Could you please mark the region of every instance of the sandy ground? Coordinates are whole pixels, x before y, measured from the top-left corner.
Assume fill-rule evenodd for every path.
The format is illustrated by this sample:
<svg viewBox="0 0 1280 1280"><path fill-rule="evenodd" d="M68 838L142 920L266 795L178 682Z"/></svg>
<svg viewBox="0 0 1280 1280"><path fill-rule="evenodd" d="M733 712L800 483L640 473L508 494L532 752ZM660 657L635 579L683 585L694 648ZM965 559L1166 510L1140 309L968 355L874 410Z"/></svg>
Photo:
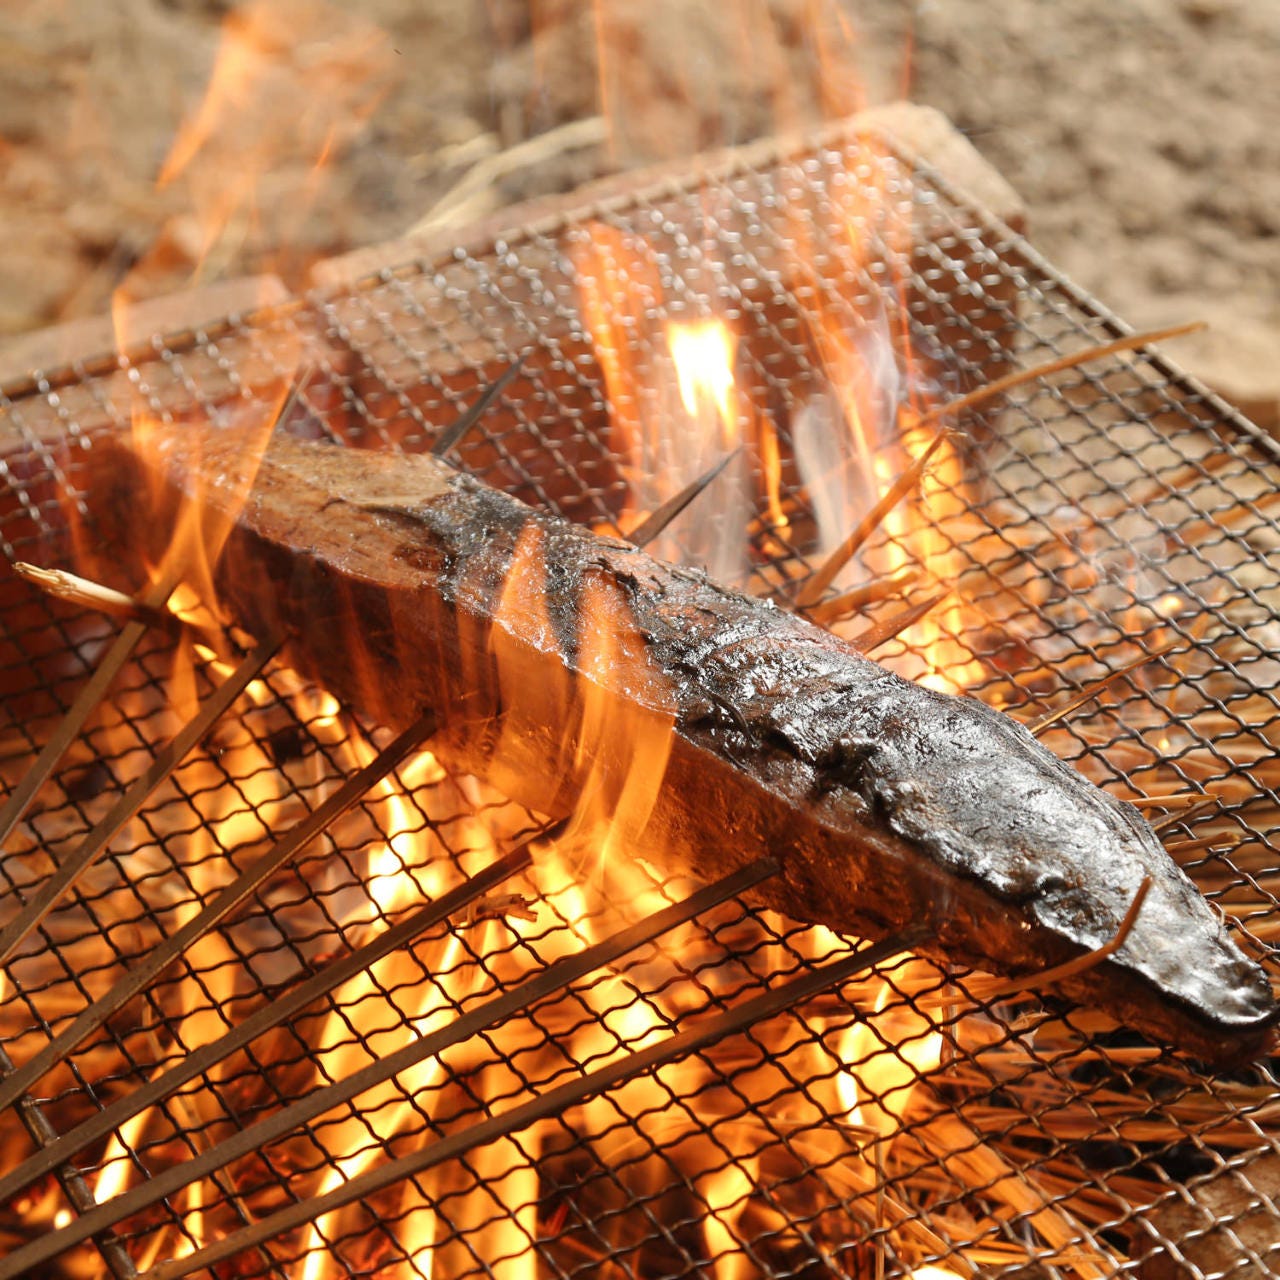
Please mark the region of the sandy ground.
<svg viewBox="0 0 1280 1280"><path fill-rule="evenodd" d="M736 141L908 93L947 112L1027 199L1035 242L1081 283L1139 326L1203 316L1214 332L1183 358L1260 413L1280 383L1280 6L1267 0L982 0L526 0L378 0L338 7L311 0L275 0L239 7L217 0L0 0L0 337L104 311L117 286L145 297L199 282L271 268L298 288L317 259L404 233L448 197L452 216L476 214L525 196L563 190L615 168ZM496 159L517 143L602 110L614 121L607 143L573 141L503 175ZM205 98L210 75L220 61L222 89Z"/></svg>

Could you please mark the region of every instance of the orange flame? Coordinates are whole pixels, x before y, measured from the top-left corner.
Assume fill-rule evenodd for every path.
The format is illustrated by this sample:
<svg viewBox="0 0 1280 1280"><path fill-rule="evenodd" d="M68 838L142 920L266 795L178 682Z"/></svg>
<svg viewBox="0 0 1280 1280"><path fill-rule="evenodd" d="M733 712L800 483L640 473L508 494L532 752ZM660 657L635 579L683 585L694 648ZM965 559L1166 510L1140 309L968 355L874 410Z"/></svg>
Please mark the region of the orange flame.
<svg viewBox="0 0 1280 1280"><path fill-rule="evenodd" d="M824 315L812 320L815 342L831 391L813 398L796 416L793 433L797 468L809 494L818 525L818 560L830 554L934 441L934 430L916 429L910 355L899 363L888 321L881 315L852 333ZM952 596L899 638L906 651L888 661L902 673L940 691L960 693L983 679L984 669L960 637L983 621L959 593L967 563L948 529L970 509L963 461L951 439L942 440L914 493L903 498L882 520L882 538L861 551L861 572L865 579L921 570L931 592L952 589ZM858 560L845 570L847 579L856 580Z"/></svg>
<svg viewBox="0 0 1280 1280"><path fill-rule="evenodd" d="M284 253L295 252L304 219L321 188L321 177L336 149L355 136L387 89L395 59L386 36L376 27L317 0L299 7L260 2L233 9L225 21L211 77L199 107L181 128L157 179L159 188L183 189L188 206L174 216L113 297L112 310L117 346L125 351L145 337L129 304L148 293L219 275L254 236L263 241L263 264L285 271ZM252 396L228 406L217 432L235 435L238 454L234 487L246 495L300 359L298 336L285 331L271 333L269 360L253 377ZM169 546L150 568L153 581L172 587L180 578L189 581L208 608L213 608L212 567L232 524L211 524L196 493L178 511ZM137 387L132 417L134 450L151 460L174 428ZM173 505L158 480L136 516L139 527L154 522Z"/></svg>
<svg viewBox="0 0 1280 1280"><path fill-rule="evenodd" d="M740 403L735 380L736 335L723 320L713 318L690 321L670 321L666 328L666 341L674 369L680 408L670 407L649 423L650 452L659 467L653 505L677 493L738 448L741 440ZM699 499L680 520L681 536L659 539L653 549L660 558L683 559L704 567L716 579L733 584L746 576L746 530L750 517L751 499L744 461L739 456L713 484L713 493Z"/></svg>
<svg viewBox="0 0 1280 1280"><path fill-rule="evenodd" d="M548 812L572 808L572 822L559 844L583 865L612 866L611 852L634 846L646 824L665 771L675 713L665 677L654 667L623 595L611 581L589 577L579 588L577 640L570 640L553 624L548 596L548 577L539 527L531 523L520 534L501 593L490 638L502 714L500 737L493 755L492 779L500 789L505 777L535 768L558 781L547 788ZM529 644L541 653L563 652L567 643L577 652L565 655L565 665L537 663L538 678L530 678Z"/></svg>
<svg viewBox="0 0 1280 1280"><path fill-rule="evenodd" d="M881 1141L889 1141L899 1132L908 1113L913 1096L922 1079L939 1066L943 1047L942 1037L923 1014L906 1005L887 1007L892 988L886 983L882 985L872 1013L851 1026L841 1040L836 1054L846 1066L837 1079L841 1099L852 1122L874 1130Z"/></svg>
<svg viewBox="0 0 1280 1280"><path fill-rule="evenodd" d="M551 606L542 536L532 523L520 536L500 594L488 651L495 671L461 683L495 698L503 713L493 783L536 753L575 797L572 824L532 872L548 908L570 925L539 945L548 960L567 932L595 941L616 917L599 909L598 882L607 872L639 911L667 902L628 855L642 842L672 747L673 707L622 595L603 577L582 585L574 663L549 679L529 680L528 642L544 650L567 643ZM599 224L577 251L584 319L606 383L615 449L627 460L629 519L651 511L741 443L744 425L753 427L770 521L783 528L782 454L772 422L750 422L734 374L738 335L719 318L661 324L662 278L644 244ZM821 539L836 542L924 447L903 434L901 402L915 392L897 368L888 324L876 321L861 345L836 327L814 326L832 387L832 404L808 423L819 452L796 458L819 513ZM206 99L175 144L159 178L163 186L185 181L208 197L196 216L194 275L217 269L220 247L250 234L262 211L257 178L271 169L266 143L226 164L228 122L253 121L284 51L267 4L233 13ZM486 1267L503 1280L532 1280L538 1269L538 1175L521 1146L500 1142L476 1156L486 1190L439 1219L428 1189L407 1183L394 1227L405 1258L387 1272L404 1278L451 1274L446 1235L485 1229ZM345 1016L367 1020L364 1042L353 1041L338 1014L314 1018L320 1074L341 1077L441 1024L481 988L484 968L467 962L481 942L451 932L425 943L432 979L417 988L409 1026L381 1021L387 991L414 988L406 956L388 956L334 995ZM943 1041L911 1010L889 1009L886 985L867 1019L844 1035L836 1083L847 1114L888 1142L901 1128L923 1076L938 1065ZM342 920L356 930L375 929L387 916L446 889L452 862L433 858L427 835L400 785L387 779L371 792L383 837L369 849L364 898ZM321 1193L357 1175L416 1124L454 1066L432 1058L361 1098L362 1117L331 1120L324 1140L337 1154L317 1190ZM949 583L960 570L942 527L961 506L961 460L947 444L917 498L892 513L882 565L868 558L871 573L921 561L932 578ZM702 1227L710 1271L716 1280L742 1280L752 1270L740 1223L762 1180L760 1162L747 1151L693 1181L707 1211ZM303 110L311 190L376 91L351 83L351 66L380 59L378 42L354 41L319 67L315 97ZM598 1015L574 1033L573 1050L582 1061L600 1062L668 1032L678 1014L656 997L612 999L617 976L592 984ZM731 470L717 482L716 517L695 505L692 521L708 534L681 538L687 552L730 580L743 556L745 473ZM226 531L202 524L198 499L184 512L156 578L180 574L202 600L213 601L212 568ZM959 600L906 635L910 648L924 654L923 681L960 688L975 678L954 639L968 620ZM616 1135L618 1106L653 1126L668 1091L655 1074L587 1105L602 1114L590 1131ZM373 755L328 694L318 694L305 720L315 735L341 743L343 764L354 770ZM819 39L824 105L847 110L850 31L840 25ZM356 1210L325 1217L306 1231L304 1280L326 1280L344 1268L328 1249ZM246 493L287 388L283 378L245 424L242 484ZM603 104L612 121L617 89L606 49L607 0L593 0ZM241 812L209 823L221 844L242 844L255 836ZM199 1045L221 1030L217 1009L181 1022L184 1043ZM436 759L425 752L399 771L405 787L442 777ZM886 193L874 181L850 186L865 218L877 218ZM480 862L493 855L494 835L478 818L465 843ZM141 447L160 441L164 426L148 411L136 415ZM109 1151L102 1177L124 1181L130 1166L124 1148ZM186 1202L187 1229L195 1235L205 1205L197 1185ZM777 74L777 105L787 100L785 59L759 53ZM860 224L850 218L847 239L856 259L866 255ZM946 1267L921 1267L918 1280L956 1280ZM199 966L232 973L232 960L210 955ZM527 1084L517 1080L493 1091L509 1101ZM889 213L890 239L910 235ZM148 1118L123 1136L134 1147ZM191 608L186 588L173 607Z"/></svg>
<svg viewBox="0 0 1280 1280"><path fill-rule="evenodd" d="M662 322L666 301L653 250L641 239L596 222L573 248L584 319L606 385L612 450L621 457L629 494L618 524L631 528L706 472L742 442L745 414L735 381L736 333L719 318ZM660 558L696 563L726 582L741 579L746 563L746 535L752 502L745 464L738 458L714 481L715 500L700 499L695 513L679 518L680 538L670 531L649 549Z"/></svg>
<svg viewBox="0 0 1280 1280"><path fill-rule="evenodd" d="M648 510L642 505L651 461L646 422L651 412L644 403L646 388L645 361L655 339L651 319L663 297L655 262L637 242L605 223L592 223L573 250L584 321L605 382L612 451L624 459L624 473L629 489L623 520Z"/></svg>
<svg viewBox="0 0 1280 1280"><path fill-rule="evenodd" d="M139 491L139 519L166 523L166 512L173 511L166 547L148 572L152 581L171 585L185 579L203 609L216 613L218 596L214 584L214 569L240 509L248 498L288 389L284 383L264 390L260 398L229 424L217 428L221 446L234 439L234 449L221 449L220 485L233 499L233 506L218 513L218 504L205 504L199 483L205 469L187 459L182 469L196 488L176 500L165 479L166 457L176 445L185 453L199 452L199 437L193 434L180 443L172 428L144 411L136 412L132 423L133 451L144 464L144 479Z"/></svg>
<svg viewBox="0 0 1280 1280"><path fill-rule="evenodd" d="M720 448L727 451L737 445L737 413L734 373L736 339L729 327L721 320L710 319L687 322L671 322L667 328L667 342L674 364L681 401L688 416L695 423L707 422L716 435Z"/></svg>
<svg viewBox="0 0 1280 1280"><path fill-rule="evenodd" d="M983 621L957 594L952 594L942 607L925 616L917 626L906 633L905 642L921 651L927 668L919 681L942 692L961 693L983 681L984 667L961 637ZM958 494L962 491L962 464L953 447L945 442L941 447L944 456L924 480L921 507L923 513L920 528L921 554L927 572L940 583L955 583L965 567L965 561L941 530L945 519L964 510L965 502Z"/></svg>
<svg viewBox="0 0 1280 1280"><path fill-rule="evenodd" d="M777 433L773 425L766 416L761 415L758 419L759 427L758 445L769 520L774 529L786 529L790 522L782 504L782 462Z"/></svg>
<svg viewBox="0 0 1280 1280"><path fill-rule="evenodd" d="M662 783L672 743L675 709L666 678L651 664L647 646L616 587L598 580L587 583L582 600L584 623L581 633L581 729L575 745L576 773L587 778L574 819L563 843L596 846L598 863L626 864L621 855L637 847Z"/></svg>

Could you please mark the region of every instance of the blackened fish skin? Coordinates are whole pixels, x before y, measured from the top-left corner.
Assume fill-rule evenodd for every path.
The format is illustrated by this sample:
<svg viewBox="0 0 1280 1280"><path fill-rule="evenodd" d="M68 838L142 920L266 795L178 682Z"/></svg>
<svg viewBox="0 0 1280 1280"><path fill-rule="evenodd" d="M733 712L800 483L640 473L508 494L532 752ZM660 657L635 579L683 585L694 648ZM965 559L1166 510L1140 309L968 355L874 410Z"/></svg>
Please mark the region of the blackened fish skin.
<svg viewBox="0 0 1280 1280"><path fill-rule="evenodd" d="M1270 1046L1278 1011L1266 975L1238 946L1135 808L1104 793L1007 717L971 698L947 696L901 679L830 634L771 606L524 505L429 457L391 456L277 438L262 461L249 502L236 518L216 575L224 602L250 630L286 626L290 661L359 709L394 728L404 726L428 706L438 710L459 763L500 779L511 797L554 816L572 809L584 766L565 741L572 701L588 681L610 698L624 741L635 710L670 713L674 730L661 787L636 851L661 865L710 878L769 852L784 868L757 896L794 917L872 936L919 921L931 927L934 954L1011 975L1031 974L1096 949L1113 938L1144 876L1152 885L1137 922L1117 953L1060 988L1151 1037L1217 1064L1248 1060ZM207 507L235 512L236 446L204 432L169 437L147 464ZM587 593L641 638L648 676L602 677L582 661ZM121 466L116 502L127 505L136 458ZM105 510L103 523L137 534L130 512ZM596 767L626 769L625 741L613 761L597 751Z"/></svg>

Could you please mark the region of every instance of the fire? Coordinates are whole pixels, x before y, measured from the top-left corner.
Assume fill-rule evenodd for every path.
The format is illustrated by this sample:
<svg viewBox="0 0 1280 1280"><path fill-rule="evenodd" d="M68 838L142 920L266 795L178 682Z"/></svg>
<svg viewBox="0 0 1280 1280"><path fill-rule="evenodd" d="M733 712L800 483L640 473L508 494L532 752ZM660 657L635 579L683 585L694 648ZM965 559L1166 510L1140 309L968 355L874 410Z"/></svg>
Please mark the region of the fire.
<svg viewBox="0 0 1280 1280"><path fill-rule="evenodd" d="M481 997L669 902L671 893L638 859L672 747L675 708L623 598L604 578L583 582L574 671L531 682L517 632L546 647L564 644L540 535L531 524L516 543L481 669L465 673L467 688L503 711L491 774L483 782L457 779L434 751L422 751L366 796L360 837L335 832L298 873L307 889L299 937L352 948L493 859L518 825L500 785L535 754L564 784L547 796L548 815L571 817L556 841L542 844L528 878L537 910L456 922L379 961L301 1019L308 1055L292 1065L308 1090L352 1073L448 1024ZM574 246L585 328L606 386L610 433L628 488L618 526L630 529L731 452L745 451L654 550L735 582L745 578L751 512L762 503L772 528L810 537L786 512L786 476L797 472L815 515L812 553L832 550L929 442L913 425L919 388L909 348L882 314L845 328L815 317L812 333L829 385L794 417L789 441L740 386L740 334L726 318L671 319L662 271L641 239L597 223ZM622 971L605 971L529 1021L515 1021L372 1088L277 1156L290 1195L312 1196L341 1186L407 1143L423 1143L529 1098L537 1086L511 1063L555 1064L549 1078L615 1061L670 1034L688 1010L686 993L642 990ZM499 1280L535 1280L540 1273L542 1173L565 1143L559 1116L401 1187L372 1240L360 1206L330 1213L299 1233L303 1280L327 1280L357 1268L393 1280L454 1276L480 1265ZM621 1180L656 1141L700 1205L698 1229L712 1280L744 1280L753 1273L750 1213L773 1193L764 1154L779 1143L744 1109L711 1140L702 1117L672 1099L700 1100L723 1082L705 1060L638 1077L583 1106L583 1126L602 1166ZM316 752L279 769L253 732L231 728L190 776L199 823L176 856L189 892L163 908L166 925L179 926L235 872L223 855L267 840L338 778L370 762L377 748L330 695L280 671L249 687L250 716L271 710L280 684ZM816 1139L813 1114L785 1117L813 1166L833 1168L867 1201L884 1180L875 1162L900 1139L942 1057L943 1037L878 978L867 980L860 1022L824 1024L802 1054L833 1054L837 1068L809 1075L822 1106L873 1137L853 1142L840 1126ZM172 235L191 244L192 279L213 270L232 242L253 234L264 210L259 183L275 162L271 138L227 158L224 138L256 120L283 51L268 5L234 11L205 101L178 138L159 180L205 195L192 221ZM962 458L945 443L915 497L897 507L859 567L868 578L921 566L928 581L954 586L963 566L945 531L966 505ZM318 65L313 99L301 114L314 187L379 95L380 43L367 33L333 46ZM199 942L165 996L179 1013L158 1029L157 1060L207 1045L226 1029L245 961L220 933ZM168 607L186 621L216 622L213 568L229 527L209 528L197 500L184 509L150 576L175 588ZM973 621L973 609L959 596L904 634L903 669L937 688L962 691L984 674L958 638ZM234 428L244 438L238 484L245 494L303 357L293 349ZM182 1227L160 1240L176 1256L234 1225L223 1194L194 1183L178 1203ZM169 1130L155 1109L128 1122L101 1157L94 1192L104 1200L129 1184L132 1151ZM251 1077L243 1054L182 1098L195 1133L224 1121L218 1085ZM784 1087L792 1045L786 1034L762 1047L758 1078L733 1106L765 1102ZM725 944L696 938L692 929L654 945L701 980ZM779 967L845 945L824 929L797 932L777 925ZM218 672L218 655L194 647L180 701L193 701L197 669ZM141 447L159 447L163 423L141 403L134 425ZM321 958L291 940L282 965L319 965ZM919 1280L958 1280L949 1268L927 1264L905 1272ZM119 295L121 343L128 341L128 287ZM832 45L823 46L833 86L840 73ZM884 192L857 188L865 210ZM606 0L593 0L597 24L604 30ZM850 221L855 257L865 251Z"/></svg>
<svg viewBox="0 0 1280 1280"><path fill-rule="evenodd" d="M690 322L669 322L667 329L667 344L674 363L681 401L688 418L698 424L708 419L709 429L698 428L698 438L711 434L724 452L738 444L734 371L736 340L728 326L722 320L710 319Z"/></svg>
<svg viewBox="0 0 1280 1280"><path fill-rule="evenodd" d="M670 497L737 450L742 439L741 412L734 371L737 339L725 321L713 318L693 321L667 321L665 338L674 369L679 407L666 403L663 415L651 426L661 467L670 469ZM701 500L681 526L681 535L655 543L655 554L670 559L682 559L705 567L712 576L727 583L741 583L747 574L746 533L752 501L745 461L739 453L712 485L714 495Z"/></svg>
<svg viewBox="0 0 1280 1280"><path fill-rule="evenodd" d="M509 773L537 767L561 779L547 797L549 810L555 813L563 798L572 805L572 818L559 846L580 858L579 875L627 865L623 852L641 837L663 777L670 750L674 711L667 679L654 667L621 592L604 578L585 578L574 610L580 620L576 641L567 641L552 622L549 578L537 525L530 524L521 532L510 563L490 636L502 716L500 738L494 753L491 775L498 787ZM538 648L576 647L576 661L553 679L529 679L526 649L517 636L533 637Z"/></svg>
<svg viewBox="0 0 1280 1280"><path fill-rule="evenodd" d="M771 526L776 530L786 529L791 524L782 502L782 462L776 429L766 417L761 416L759 420L760 427L759 446L764 479L768 515Z"/></svg>
<svg viewBox="0 0 1280 1280"><path fill-rule="evenodd" d="M703 1228L715 1280L745 1280L757 1272L750 1258L742 1246L742 1240L735 1228L735 1222L750 1202L758 1181L751 1178L741 1162L735 1160L716 1172L706 1175L700 1182L699 1189L708 1212Z"/></svg>
<svg viewBox="0 0 1280 1280"><path fill-rule="evenodd" d="M585 623L582 635L581 728L575 743L575 775L585 780L575 815L564 841L570 847L576 842L597 848L597 862L623 868L628 849L634 849L641 841L664 776L672 744L675 710L666 679L653 667L645 644L616 589L602 582L588 582L582 603ZM623 712L619 691L629 698L639 691L642 697Z"/></svg>
<svg viewBox="0 0 1280 1280"><path fill-rule="evenodd" d="M903 644L920 655L925 668L916 678L930 687L946 693L962 693L983 680L985 670L961 637L984 621L973 607L965 604L958 587L968 563L946 532L949 524L968 511L967 484L962 461L953 443L945 439L922 479L918 504L900 506L892 536L907 544L929 578L951 591L944 603L903 634ZM927 448L933 433L911 432L902 437L907 458L913 460Z"/></svg>
<svg viewBox="0 0 1280 1280"><path fill-rule="evenodd" d="M203 99L180 128L155 180L178 208L114 294L112 308L117 346L124 352L151 337L140 329L130 304L153 293L171 291L219 277L248 246L261 245L254 258L260 272L274 271L293 282L302 280L307 262L292 262L306 217L325 192L325 175L335 151L355 140L390 86L397 61L387 36L377 27L318 0L300 8L259 1L232 8L223 23L219 47ZM236 437L237 483L248 491L259 459L303 362L299 336L285 326L272 334L259 370L244 369L249 395L225 407L215 428L221 438ZM149 575L158 592L184 578L216 613L211 567L229 527L212 527L200 512L199 495L176 511L158 480L138 479L139 523L172 521L169 545L156 548ZM132 434L138 456L151 457L172 427L147 399L145 388L131 383L135 397ZM281 175L304 175L291 186Z"/></svg>
<svg viewBox="0 0 1280 1280"><path fill-rule="evenodd" d="M880 314L851 332L827 317L814 320L814 341L827 378L828 390L810 399L797 416L794 433L796 464L812 505L818 529L818 563L839 546L934 443L936 428L915 427L919 415L909 353L900 364L887 318ZM880 539L872 539L845 573L850 586L858 581L857 570L870 579L921 573L933 591L949 590L947 601L901 635L905 652L889 661L903 673L943 692L958 693L981 681L985 671L960 637L983 620L963 599L961 578L968 564L948 529L969 510L968 482L961 457L952 440L944 437L931 456L915 493L907 495L883 517Z"/></svg>
<svg viewBox="0 0 1280 1280"><path fill-rule="evenodd" d="M882 317L851 334L832 321L815 321L813 334L829 390L810 399L797 414L793 432L797 468L812 505L817 526L815 556L819 562L837 548L857 522L889 487L898 472L898 459L893 456L901 384L886 323Z"/></svg>
<svg viewBox="0 0 1280 1280"><path fill-rule="evenodd" d="M167 541L156 549L148 572L151 582L171 593L179 583L186 583L189 599L199 600L203 617L213 621L218 617L218 595L214 582L214 567L234 526L234 515L213 516L198 491L178 497L166 488L164 458L176 441L171 428L153 418L140 406L132 423L134 451L143 465L139 470L147 477L138 496L140 512L159 530L168 529ZM237 420L217 429L220 446L234 440L234 447L228 455L235 460L220 469L238 508L247 500L288 390L288 384L279 382L265 390L262 400L240 414ZM201 448L198 436L187 439L184 448Z"/></svg>
<svg viewBox="0 0 1280 1280"><path fill-rule="evenodd" d="M917 1086L941 1061L943 1043L941 1034L933 1030L928 1020L908 1007L888 1008L892 988L882 985L871 1013L851 1026L842 1038L836 1055L845 1066L837 1081L844 1108L854 1124L872 1129L881 1141L890 1141L902 1127ZM909 982L907 975L899 975L904 984Z"/></svg>
<svg viewBox="0 0 1280 1280"><path fill-rule="evenodd" d="M641 246L613 226L593 222L572 246L583 320L594 356L602 372L607 402L611 450L622 458L628 491L622 520L637 521L647 514L652 497L644 491L653 469L647 423L652 414L643 362L651 339L650 318L663 297L657 266Z"/></svg>
<svg viewBox="0 0 1280 1280"><path fill-rule="evenodd" d="M665 301L661 275L645 243L603 224L592 224L574 250L584 321L607 389L610 434L616 452L623 458L628 495L618 523L631 529L719 463L729 461L692 513L680 516L648 549L658 557L704 567L721 582L742 582L747 575L747 533L754 504L750 463L738 452L750 433L758 436L761 455L772 446L772 458L763 465L776 526L785 526L778 493L779 462L776 437L768 426L751 433L752 417L738 386L736 369L738 338L728 322L716 316L690 320L664 319Z"/></svg>

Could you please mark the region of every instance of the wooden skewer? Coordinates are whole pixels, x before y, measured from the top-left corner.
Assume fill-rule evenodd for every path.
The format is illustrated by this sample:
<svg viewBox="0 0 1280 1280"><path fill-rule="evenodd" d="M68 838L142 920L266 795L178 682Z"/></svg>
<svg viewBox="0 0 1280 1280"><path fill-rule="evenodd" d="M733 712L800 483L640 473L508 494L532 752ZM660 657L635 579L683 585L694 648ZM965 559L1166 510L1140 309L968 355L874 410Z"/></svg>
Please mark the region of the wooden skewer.
<svg viewBox="0 0 1280 1280"><path fill-rule="evenodd" d="M1157 808L1182 809L1194 808L1210 800L1216 801L1217 797L1200 792L1176 792L1163 795L1149 794L1127 799L1129 803L1140 809Z"/></svg>
<svg viewBox="0 0 1280 1280"><path fill-rule="evenodd" d="M1206 474L1214 475L1238 456L1228 451L1220 451L1205 456L1185 465L1171 476L1153 479L1124 495L1122 502L1107 509L1112 512L1117 513L1122 510L1146 505L1180 495L1182 491L1198 484Z"/></svg>
<svg viewBox="0 0 1280 1280"><path fill-rule="evenodd" d="M1240 501L1238 505L1212 517L1203 518L1167 536L1178 541L1188 547L1195 547L1211 534L1233 529L1254 514L1254 508L1260 513L1268 512L1280 502L1280 492L1273 491Z"/></svg>
<svg viewBox="0 0 1280 1280"><path fill-rule="evenodd" d="M443 457L456 448L479 422L498 395L512 382L527 358L527 354L521 356L511 364L494 380L487 385L473 404L464 410L454 423L443 431L429 451L435 456Z"/></svg>
<svg viewBox="0 0 1280 1280"><path fill-rule="evenodd" d="M185 622L167 609L156 606L117 590L61 569L50 569L23 562L14 562L13 569L18 576L53 597L112 616L173 634L188 634L218 654L226 652L226 639L220 632Z"/></svg>
<svg viewBox="0 0 1280 1280"><path fill-rule="evenodd" d="M166 611L144 603L125 593L94 582L64 570L45 568L24 562L14 562L12 568L17 575L51 596L114 616L143 622L153 626L165 626L164 619L178 620Z"/></svg>
<svg viewBox="0 0 1280 1280"><path fill-rule="evenodd" d="M1165 815L1150 824L1153 831L1159 832L1178 822L1188 823L1193 819L1204 815L1218 807L1219 802L1217 797L1211 796L1198 805L1193 805L1181 811L1175 811Z"/></svg>
<svg viewBox="0 0 1280 1280"><path fill-rule="evenodd" d="M1128 335L1107 343L1094 346L1044 363L1027 370L1013 372L954 400L934 406L919 416L914 425L919 426L975 406L1031 381L1119 353L1203 330L1207 326L1202 320L1175 326Z"/></svg>
<svg viewBox="0 0 1280 1280"><path fill-rule="evenodd" d="M1199 321L1130 335L1009 374L954 400L935 405L914 419L911 427L918 428L973 407L1026 383L1118 353L1205 329L1205 323ZM816 603L842 569L892 510L918 483L931 457L951 432L944 429L935 436L926 450L899 478L875 506L807 582L795 600L798 607L807 608Z"/></svg>
<svg viewBox="0 0 1280 1280"><path fill-rule="evenodd" d="M1173 856L1184 855L1217 847L1223 852L1229 852L1244 843L1244 836L1217 835L1171 842L1165 845L1166 850Z"/></svg>
<svg viewBox="0 0 1280 1280"><path fill-rule="evenodd" d="M851 644L862 653L867 654L915 624L951 593L948 589L912 607L890 616L886 620L867 629L852 639Z"/></svg>
<svg viewBox="0 0 1280 1280"><path fill-rule="evenodd" d="M1082 689L1061 706L1045 713L1027 725L1028 730L1035 736L1039 736L1054 724L1095 698L1114 682L1156 658L1168 653L1178 645L1179 641L1172 641L1140 656Z"/></svg>
<svg viewBox="0 0 1280 1280"><path fill-rule="evenodd" d="M805 610L810 620L824 626L847 617L869 604L874 603L905 592L920 576L920 570L913 568L905 568L872 580L831 600L817 603Z"/></svg>

